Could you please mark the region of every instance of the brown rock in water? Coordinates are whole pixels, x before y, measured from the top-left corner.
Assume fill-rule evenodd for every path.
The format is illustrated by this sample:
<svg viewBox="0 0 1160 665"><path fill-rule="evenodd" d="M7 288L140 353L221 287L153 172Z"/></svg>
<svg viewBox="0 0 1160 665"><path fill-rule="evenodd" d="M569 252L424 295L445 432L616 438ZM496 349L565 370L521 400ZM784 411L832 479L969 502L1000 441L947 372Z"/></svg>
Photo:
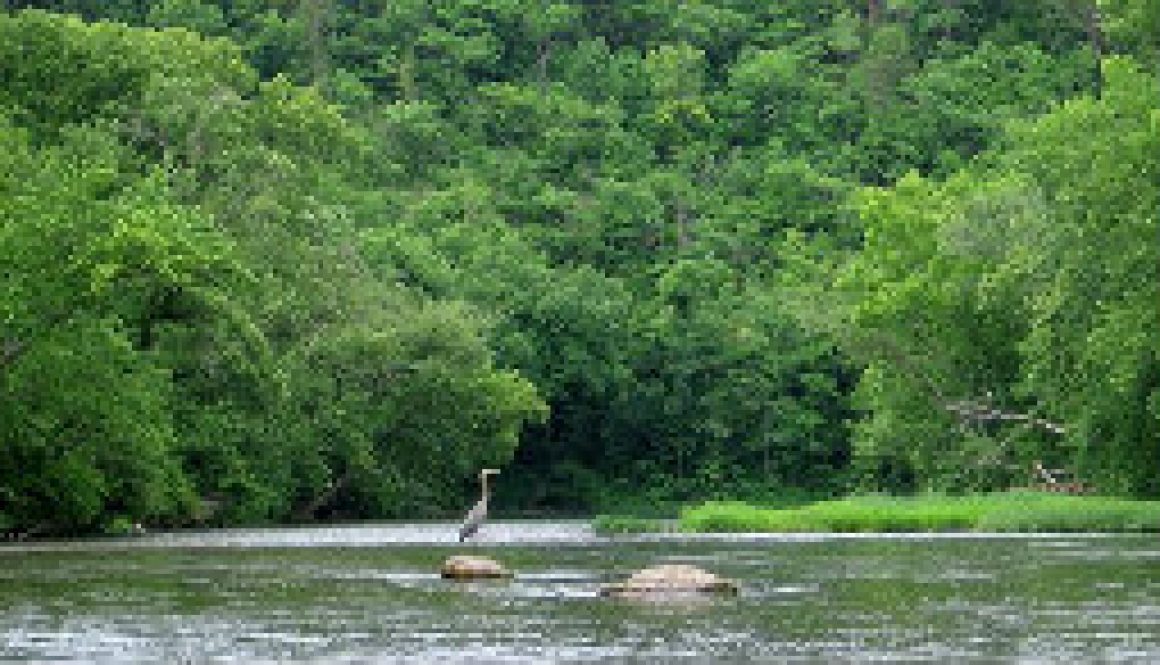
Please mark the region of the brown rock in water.
<svg viewBox="0 0 1160 665"><path fill-rule="evenodd" d="M484 557L463 555L457 555L447 558L441 568L441 576L450 579L463 580L508 578L513 575L499 563L492 559Z"/></svg>
<svg viewBox="0 0 1160 665"><path fill-rule="evenodd" d="M667 564L641 570L623 582L606 585L601 590L601 596L656 596L711 593L735 594L738 590L736 583L693 566L678 564Z"/></svg>

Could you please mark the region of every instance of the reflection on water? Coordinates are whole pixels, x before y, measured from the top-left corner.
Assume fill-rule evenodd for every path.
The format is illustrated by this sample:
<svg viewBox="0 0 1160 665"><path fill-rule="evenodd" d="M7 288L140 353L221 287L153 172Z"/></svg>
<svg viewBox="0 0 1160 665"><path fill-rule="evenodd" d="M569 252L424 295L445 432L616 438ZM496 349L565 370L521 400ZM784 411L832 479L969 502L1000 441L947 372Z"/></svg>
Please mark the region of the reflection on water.
<svg viewBox="0 0 1160 665"><path fill-rule="evenodd" d="M172 533L134 538L0 546L0 660L64 660L98 662L329 662L371 663L651 662L897 660L912 662L1160 662L1160 545L1153 536L981 536L977 535L835 536L820 535L596 537L584 522L501 522L487 524L478 543L457 544L454 523L430 523ZM600 585L656 563L691 563L740 581L740 595L675 604L599 598ZM442 558L464 550L495 556L518 573L510 582L452 583L436 575Z"/></svg>

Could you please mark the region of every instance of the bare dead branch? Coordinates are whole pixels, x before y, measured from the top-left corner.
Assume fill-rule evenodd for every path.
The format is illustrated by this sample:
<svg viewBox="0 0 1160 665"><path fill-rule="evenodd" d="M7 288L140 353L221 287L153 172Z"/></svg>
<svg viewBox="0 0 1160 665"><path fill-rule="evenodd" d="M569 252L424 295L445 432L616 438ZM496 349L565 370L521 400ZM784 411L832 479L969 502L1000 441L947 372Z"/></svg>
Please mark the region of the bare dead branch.
<svg viewBox="0 0 1160 665"><path fill-rule="evenodd" d="M944 409L959 416L962 420L975 423L996 421L1007 422L1019 422L1058 435L1066 435L1066 428L1062 425L1030 414L1005 411L979 399L949 400L931 373L922 369L916 359L902 348L900 344L885 335L877 335L872 344L901 370L920 383L931 398Z"/></svg>
<svg viewBox="0 0 1160 665"><path fill-rule="evenodd" d="M943 404L947 411L957 414L961 419L977 422L1001 421L1010 422L1020 422L1042 429L1051 433L1061 435L1066 434L1066 428L1062 425L1029 414L1021 413L1007 412L980 401L972 400L963 400Z"/></svg>

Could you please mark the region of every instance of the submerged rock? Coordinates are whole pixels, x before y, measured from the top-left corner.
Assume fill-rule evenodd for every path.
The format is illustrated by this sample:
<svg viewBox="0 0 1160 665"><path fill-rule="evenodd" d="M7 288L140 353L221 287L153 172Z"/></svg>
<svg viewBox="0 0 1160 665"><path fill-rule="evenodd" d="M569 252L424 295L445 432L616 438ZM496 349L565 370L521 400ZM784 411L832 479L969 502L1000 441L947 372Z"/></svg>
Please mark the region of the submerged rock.
<svg viewBox="0 0 1160 665"><path fill-rule="evenodd" d="M506 578L513 576L511 572L506 569L498 562L492 559L484 557L463 555L457 555L447 558L441 568L441 575L445 578L460 580Z"/></svg>
<svg viewBox="0 0 1160 665"><path fill-rule="evenodd" d="M738 590L737 584L733 581L718 576L691 565L675 564L667 564L649 568L639 571L623 582L606 585L601 589L601 595L607 596L648 597L663 597L667 595L679 595L712 593L735 594Z"/></svg>

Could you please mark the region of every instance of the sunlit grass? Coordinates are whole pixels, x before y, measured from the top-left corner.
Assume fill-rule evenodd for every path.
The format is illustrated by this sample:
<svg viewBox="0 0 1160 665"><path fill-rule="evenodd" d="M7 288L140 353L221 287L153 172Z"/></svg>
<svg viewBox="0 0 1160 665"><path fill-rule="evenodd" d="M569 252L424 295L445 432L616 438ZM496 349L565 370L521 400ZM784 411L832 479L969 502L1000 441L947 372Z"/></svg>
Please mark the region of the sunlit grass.
<svg viewBox="0 0 1160 665"><path fill-rule="evenodd" d="M857 496L784 509L764 508L738 502L710 502L682 510L679 521L681 530L696 532L900 532L955 531L1063 532L1080 531L1123 532L1160 531L1160 501L1139 501L1107 497L1075 496L1028 492L1011 492L962 496L928 495L915 497Z"/></svg>

